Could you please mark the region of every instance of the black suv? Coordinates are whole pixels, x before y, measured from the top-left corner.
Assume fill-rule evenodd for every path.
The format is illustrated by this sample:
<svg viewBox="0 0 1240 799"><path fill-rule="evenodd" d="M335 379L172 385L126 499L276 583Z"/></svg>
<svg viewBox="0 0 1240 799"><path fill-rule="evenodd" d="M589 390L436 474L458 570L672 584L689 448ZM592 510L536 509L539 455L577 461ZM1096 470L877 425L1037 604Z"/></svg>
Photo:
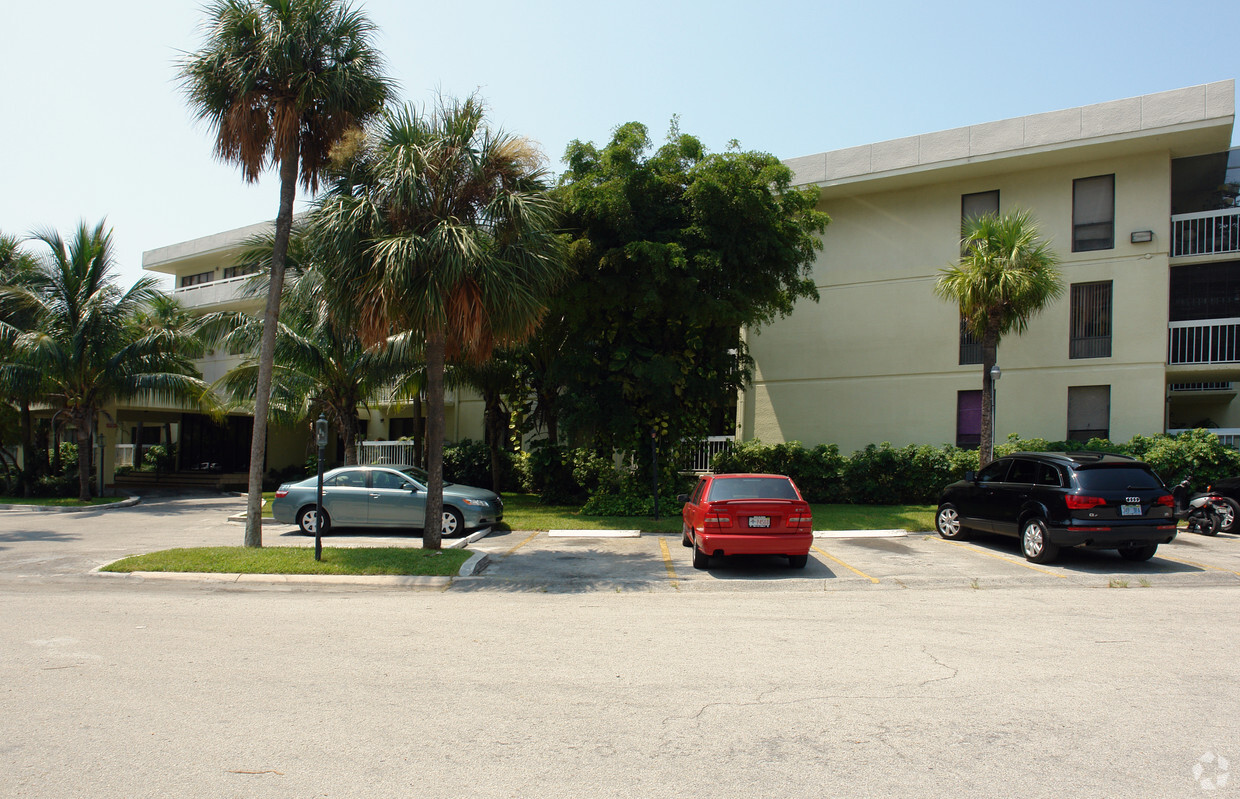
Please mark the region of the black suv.
<svg viewBox="0 0 1240 799"><path fill-rule="evenodd" d="M1126 456L1097 453L1019 453L997 459L976 474L969 472L964 480L948 485L941 494L935 525L943 539L958 540L975 530L1019 536L1024 556L1034 563L1052 562L1061 547L1080 546L1118 550L1123 558L1139 562L1153 557L1160 543L1169 543L1176 535L1172 496L1148 464Z"/></svg>

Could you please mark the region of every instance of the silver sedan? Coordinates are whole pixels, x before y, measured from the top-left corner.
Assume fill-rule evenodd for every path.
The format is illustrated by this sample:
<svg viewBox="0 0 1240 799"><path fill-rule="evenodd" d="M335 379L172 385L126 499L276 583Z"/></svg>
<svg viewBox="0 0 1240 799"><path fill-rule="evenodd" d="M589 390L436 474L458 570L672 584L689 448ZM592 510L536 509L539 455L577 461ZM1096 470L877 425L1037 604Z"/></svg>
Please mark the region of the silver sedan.
<svg viewBox="0 0 1240 799"><path fill-rule="evenodd" d="M365 528L386 527L423 529L425 525L426 473L416 467L382 466L346 466L325 472L323 494L323 533L333 526L344 528ZM503 503L498 495L488 490L445 482L443 492L442 536L462 534L468 530L493 524L503 519ZM285 483L277 489L272 507L273 518L279 522L298 525L305 534L315 535L317 476L293 483Z"/></svg>

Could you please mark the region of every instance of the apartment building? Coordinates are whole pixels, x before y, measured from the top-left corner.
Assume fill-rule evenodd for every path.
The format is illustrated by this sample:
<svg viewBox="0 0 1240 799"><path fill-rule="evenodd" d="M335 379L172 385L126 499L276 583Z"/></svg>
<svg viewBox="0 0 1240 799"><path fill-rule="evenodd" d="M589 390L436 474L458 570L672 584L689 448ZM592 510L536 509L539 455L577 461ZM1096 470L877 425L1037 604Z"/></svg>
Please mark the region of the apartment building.
<svg viewBox="0 0 1240 799"><path fill-rule="evenodd" d="M1227 436L1240 436L1240 273L1240 151L1232 151L1235 81L1227 81L788 159L798 185L821 188L820 208L833 217L813 271L821 300L801 302L790 317L748 334L757 377L738 402L738 437L769 442L835 443L846 453L876 442L974 445L979 437L981 397L981 349L961 327L958 309L932 293L939 271L959 258L962 217L989 211L1028 210L1061 259L1066 294L1032 320L1025 335L1003 338L997 356L1002 373L995 394L997 440L1013 433L1052 440L1109 437L1116 440L1203 424Z"/></svg>

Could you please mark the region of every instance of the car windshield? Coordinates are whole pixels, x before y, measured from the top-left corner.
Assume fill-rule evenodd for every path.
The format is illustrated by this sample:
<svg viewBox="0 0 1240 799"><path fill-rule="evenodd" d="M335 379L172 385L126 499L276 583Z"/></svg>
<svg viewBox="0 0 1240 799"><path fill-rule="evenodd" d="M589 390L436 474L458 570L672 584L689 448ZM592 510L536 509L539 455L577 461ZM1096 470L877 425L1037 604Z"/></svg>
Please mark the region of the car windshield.
<svg viewBox="0 0 1240 799"><path fill-rule="evenodd" d="M1161 481L1149 468L1130 466L1119 467L1081 468L1077 470L1077 480L1082 489L1095 491L1139 489L1165 489Z"/></svg>
<svg viewBox="0 0 1240 799"><path fill-rule="evenodd" d="M737 478L717 479L713 481L709 492L708 501L755 498L760 499L776 499L797 500L797 494L790 480L783 477L748 477L746 478Z"/></svg>

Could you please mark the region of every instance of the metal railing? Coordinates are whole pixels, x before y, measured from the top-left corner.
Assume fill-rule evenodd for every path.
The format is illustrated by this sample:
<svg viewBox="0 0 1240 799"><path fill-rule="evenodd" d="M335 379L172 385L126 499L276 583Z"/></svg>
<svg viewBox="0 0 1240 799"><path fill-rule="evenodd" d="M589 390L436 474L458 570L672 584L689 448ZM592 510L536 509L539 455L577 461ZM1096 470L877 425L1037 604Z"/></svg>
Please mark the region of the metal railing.
<svg viewBox="0 0 1240 799"><path fill-rule="evenodd" d="M134 461L135 445L131 444L117 444L115 447L115 467L134 467Z"/></svg>
<svg viewBox="0 0 1240 799"><path fill-rule="evenodd" d="M400 465L405 466L414 464L416 452L415 443L411 441L361 441L358 453L358 460L360 465Z"/></svg>
<svg viewBox="0 0 1240 799"><path fill-rule="evenodd" d="M1168 364L1207 364L1240 362L1240 318L1169 322L1169 337Z"/></svg>
<svg viewBox="0 0 1240 799"><path fill-rule="evenodd" d="M193 307L232 301L242 297L241 284L250 279L253 275L243 275L229 278L174 288L171 295L181 302L184 306Z"/></svg>
<svg viewBox="0 0 1240 799"><path fill-rule="evenodd" d="M1195 383L1177 383L1169 385L1169 390L1173 392L1199 392L1232 391L1232 382L1197 382Z"/></svg>
<svg viewBox="0 0 1240 799"><path fill-rule="evenodd" d="M1240 252L1240 207L1214 211L1175 215L1171 216L1171 257Z"/></svg>
<svg viewBox="0 0 1240 799"><path fill-rule="evenodd" d="M1240 428L1212 428L1207 431L1218 437L1223 445L1235 449L1240 449ZM1168 435L1177 435L1185 432L1189 432L1192 428L1173 428L1165 430Z"/></svg>
<svg viewBox="0 0 1240 799"><path fill-rule="evenodd" d="M701 441L691 450L685 470L699 473L704 473L710 470L712 460L717 454L728 451L731 447L734 439L732 436L710 436Z"/></svg>

